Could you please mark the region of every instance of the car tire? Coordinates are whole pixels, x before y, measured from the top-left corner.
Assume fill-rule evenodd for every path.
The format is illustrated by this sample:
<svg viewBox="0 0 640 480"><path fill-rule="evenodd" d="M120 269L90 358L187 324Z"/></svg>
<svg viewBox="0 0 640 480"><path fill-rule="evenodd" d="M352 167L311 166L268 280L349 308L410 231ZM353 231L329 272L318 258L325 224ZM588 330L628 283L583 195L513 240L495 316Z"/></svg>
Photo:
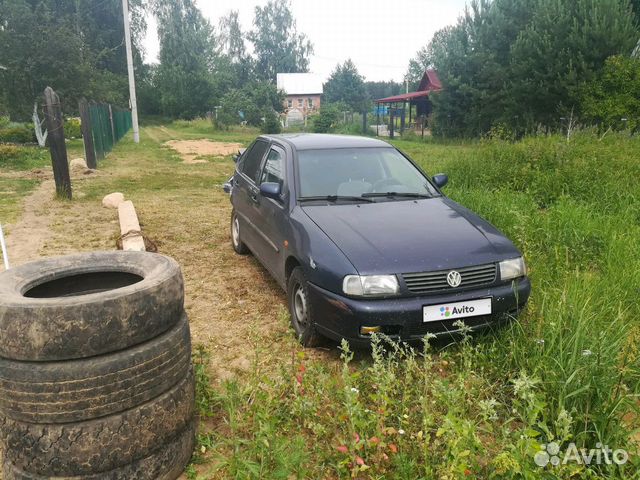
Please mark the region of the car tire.
<svg viewBox="0 0 640 480"><path fill-rule="evenodd" d="M309 298L309 288L307 279L303 269L300 267L295 267L289 277L287 287L287 294L291 320L291 324L301 344L306 347L316 347L322 344L324 339L316 330L312 308Z"/></svg>
<svg viewBox="0 0 640 480"><path fill-rule="evenodd" d="M0 419L0 443L4 448L4 460L21 470L48 478L85 476L117 469L145 458L163 446L168 444L187 428L194 418L195 408L195 385L193 371L170 390L151 401L121 413L90 421L66 424L35 424L16 421L5 417Z"/></svg>
<svg viewBox="0 0 640 480"><path fill-rule="evenodd" d="M22 362L0 358L0 411L11 419L29 423L55 424L85 421L119 413L151 400L170 389L188 374L191 358L191 350L189 326L185 313L180 322L166 332L155 338L127 350L86 359L57 362Z"/></svg>
<svg viewBox="0 0 640 480"><path fill-rule="evenodd" d="M64 477L68 480L176 480L183 472L185 467L191 458L195 444L196 422L192 421L182 432L172 440L161 446L153 453L142 459L115 469L98 473L79 476L75 475ZM47 475L43 476L27 472L6 461L3 466L2 475L3 480L49 480L53 477Z"/></svg>
<svg viewBox="0 0 640 480"><path fill-rule="evenodd" d="M231 217L231 240L232 246L235 252L240 255L246 255L250 252L247 246L243 243L241 239L240 226L239 218L235 211L233 211Z"/></svg>
<svg viewBox="0 0 640 480"><path fill-rule="evenodd" d="M123 350L151 339L165 332L179 321L182 316L184 295L182 275L179 265L171 258L154 253L115 251L89 253L39 260L2 272L0 278L0 357L19 361L54 361L80 359Z"/></svg>

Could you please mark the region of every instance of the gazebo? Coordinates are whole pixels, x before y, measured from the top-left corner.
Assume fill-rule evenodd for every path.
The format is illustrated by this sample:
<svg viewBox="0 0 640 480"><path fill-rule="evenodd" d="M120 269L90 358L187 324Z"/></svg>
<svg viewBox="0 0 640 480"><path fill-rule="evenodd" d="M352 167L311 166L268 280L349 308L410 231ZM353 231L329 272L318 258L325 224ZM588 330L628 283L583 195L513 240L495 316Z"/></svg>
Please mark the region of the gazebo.
<svg viewBox="0 0 640 480"><path fill-rule="evenodd" d="M431 69L427 69L422 78L417 91L375 100L377 116L377 133L379 136L380 114L382 110L383 122L385 115L385 109L389 118L389 136L393 139L397 119L400 118L400 134L405 130L406 122L406 108L408 104L408 122L411 126L413 107L416 106L416 120L421 119L422 134L424 137L424 127L426 118L431 111L432 107L429 98L430 93L442 90L442 85L435 70ZM380 108L384 106L388 108Z"/></svg>

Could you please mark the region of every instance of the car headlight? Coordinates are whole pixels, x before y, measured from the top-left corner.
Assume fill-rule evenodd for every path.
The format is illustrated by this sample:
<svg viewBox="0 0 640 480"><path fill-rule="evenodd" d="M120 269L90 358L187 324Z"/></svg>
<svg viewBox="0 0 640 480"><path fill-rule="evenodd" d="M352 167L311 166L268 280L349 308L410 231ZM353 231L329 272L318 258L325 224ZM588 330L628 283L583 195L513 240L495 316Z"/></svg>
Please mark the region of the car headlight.
<svg viewBox="0 0 640 480"><path fill-rule="evenodd" d="M526 266L523 257L518 257L518 258L502 261L499 263L500 273L501 280L509 280L527 275Z"/></svg>
<svg viewBox="0 0 640 480"><path fill-rule="evenodd" d="M343 281L343 292L348 295L353 296L378 296L393 295L398 293L399 287L398 281L395 275L371 275L367 276L353 275L346 275Z"/></svg>

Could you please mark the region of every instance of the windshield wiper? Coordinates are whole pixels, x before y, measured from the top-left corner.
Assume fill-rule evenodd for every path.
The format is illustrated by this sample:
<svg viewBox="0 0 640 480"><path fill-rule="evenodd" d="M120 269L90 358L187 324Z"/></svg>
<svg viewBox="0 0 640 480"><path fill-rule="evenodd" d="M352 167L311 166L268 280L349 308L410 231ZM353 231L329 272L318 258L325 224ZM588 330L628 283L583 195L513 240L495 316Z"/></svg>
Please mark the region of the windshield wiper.
<svg viewBox="0 0 640 480"><path fill-rule="evenodd" d="M365 193L361 196L364 198L389 197L396 197L417 198L433 198L433 196L428 194L413 192L374 192L372 193Z"/></svg>
<svg viewBox="0 0 640 480"><path fill-rule="evenodd" d="M297 199L299 202L310 201L323 201L336 202L342 200L350 201L369 202L373 202L373 200L362 196L355 196L333 195L329 195L325 196L318 196L300 197Z"/></svg>

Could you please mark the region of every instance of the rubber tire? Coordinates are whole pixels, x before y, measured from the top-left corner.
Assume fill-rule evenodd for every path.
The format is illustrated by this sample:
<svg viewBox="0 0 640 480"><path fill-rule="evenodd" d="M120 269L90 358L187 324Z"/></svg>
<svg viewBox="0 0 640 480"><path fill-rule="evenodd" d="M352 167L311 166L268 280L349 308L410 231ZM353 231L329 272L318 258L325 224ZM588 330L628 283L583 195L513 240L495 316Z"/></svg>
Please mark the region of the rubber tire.
<svg viewBox="0 0 640 480"><path fill-rule="evenodd" d="M82 254L36 261L0 273L0 357L25 361L52 361L85 358L125 349L153 338L166 331L178 322L182 315L184 298L183 280L179 265L171 258L158 254L143 252L114 251ZM89 294L49 298L27 298L24 293L37 286L50 281L79 274L88 274L101 272L126 272L144 277L141 281L124 287Z"/></svg>
<svg viewBox="0 0 640 480"><path fill-rule="evenodd" d="M68 480L175 480L181 475L191 458L195 444L196 422L192 421L176 438L162 446L148 457L109 471L93 474L65 477ZM5 461L3 468L2 479L7 480L48 480L54 477L35 475L24 471Z"/></svg>
<svg viewBox="0 0 640 480"><path fill-rule="evenodd" d="M236 245L233 239L234 236L233 231L233 224L237 216L235 209L231 215L230 230L232 247L237 254L242 255L246 255L250 253L250 251L246 245L242 241L240 235L240 230L238 227L238 236L239 238L238 245Z"/></svg>
<svg viewBox="0 0 640 480"><path fill-rule="evenodd" d="M287 284L287 296L291 319L291 325L301 344L306 347L317 347L324 343L324 337L316 331L312 306L309 300L309 290L307 278L302 267L295 267L290 275ZM307 300L307 315L309 319L305 327L301 327L296 320L295 301L295 293L297 285L301 285L305 293Z"/></svg>
<svg viewBox="0 0 640 480"><path fill-rule="evenodd" d="M91 421L61 425L51 424L31 424L0 417L0 444L4 448L4 459L23 471L42 476L82 476L113 470L149 456L160 447L170 442L193 421L195 409L195 385L193 371L172 389L159 397L136 408L114 415Z"/></svg>
<svg viewBox="0 0 640 480"><path fill-rule="evenodd" d="M23 362L0 359L0 412L14 420L35 423L69 423L89 420L118 413L146 402L169 390L188 374L191 358L190 327L185 313L180 321L168 331L153 339L124 351L86 359L51 363L45 362Z"/></svg>

